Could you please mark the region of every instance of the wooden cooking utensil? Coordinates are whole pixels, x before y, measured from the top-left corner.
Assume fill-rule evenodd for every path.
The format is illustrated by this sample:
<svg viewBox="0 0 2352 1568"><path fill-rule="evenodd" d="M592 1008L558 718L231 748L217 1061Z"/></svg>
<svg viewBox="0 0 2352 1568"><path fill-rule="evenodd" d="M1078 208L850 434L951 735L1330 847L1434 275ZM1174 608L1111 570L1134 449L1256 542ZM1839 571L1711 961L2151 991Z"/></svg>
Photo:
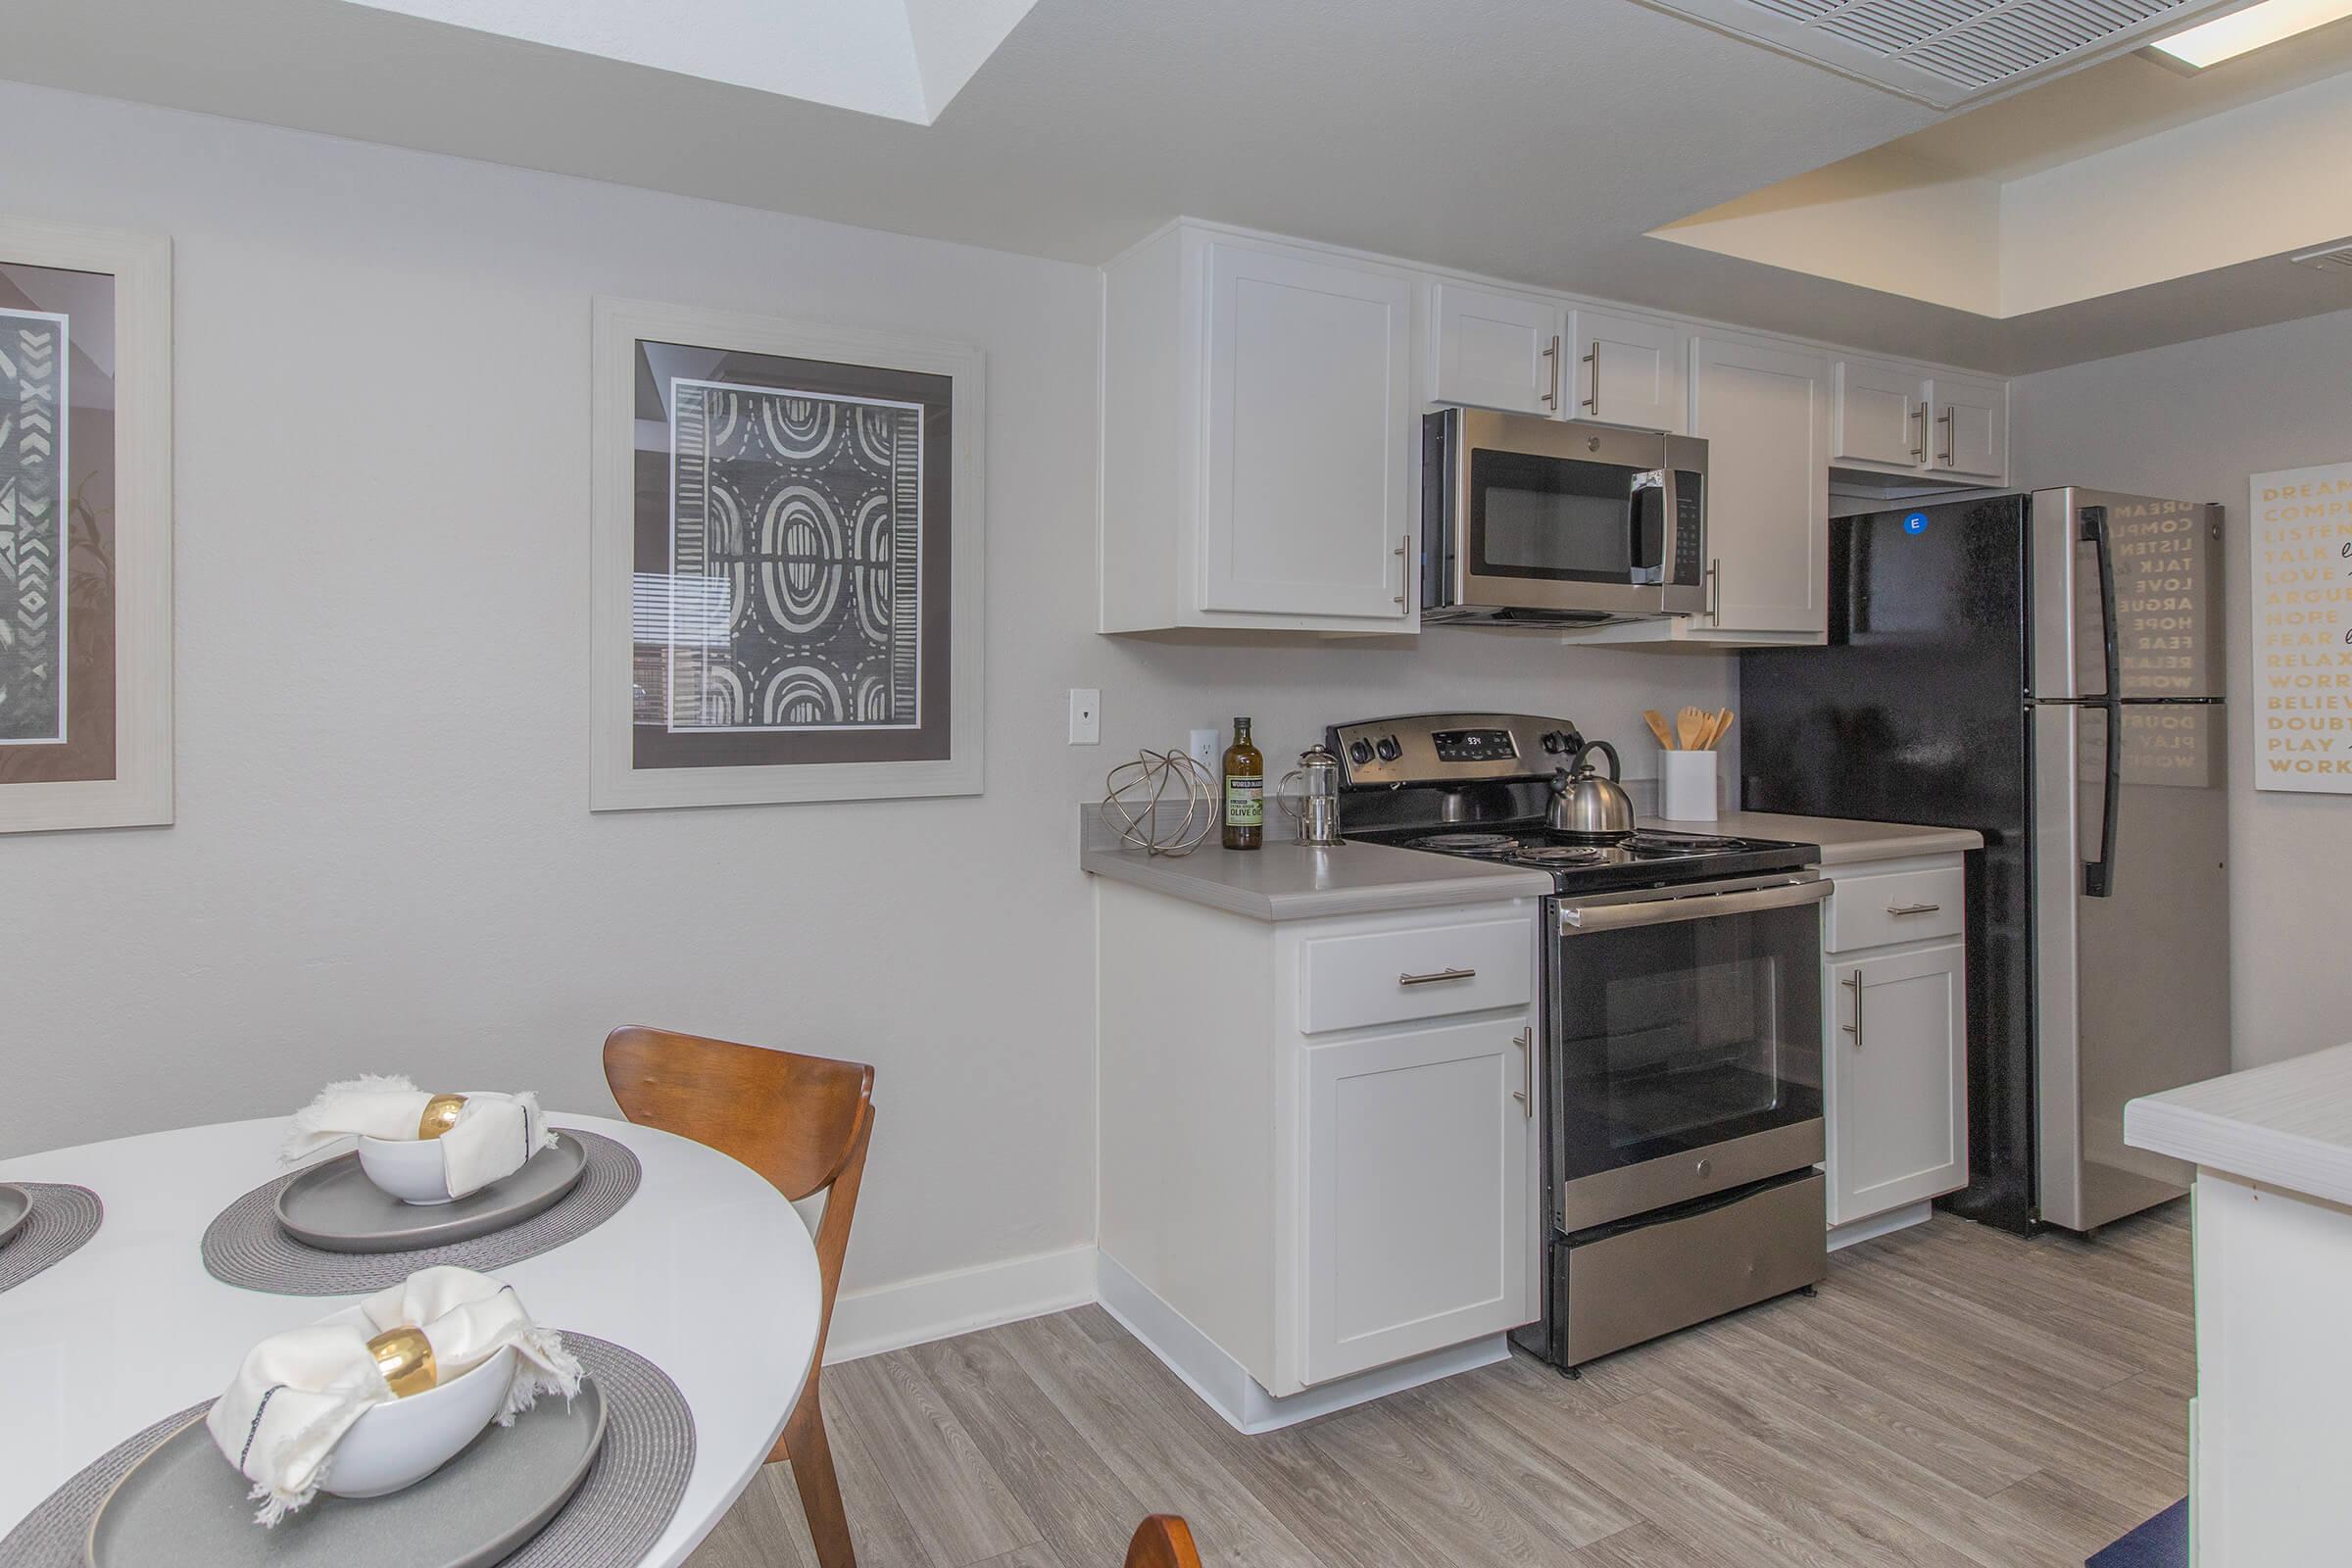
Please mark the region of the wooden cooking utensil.
<svg viewBox="0 0 2352 1568"><path fill-rule="evenodd" d="M1644 721L1657 740L1662 749L1670 751L1676 749L1674 740L1668 729L1664 716L1656 710L1650 710L1643 712Z"/></svg>
<svg viewBox="0 0 2352 1568"><path fill-rule="evenodd" d="M1712 750L1717 715L1708 712L1702 718L1697 750Z"/></svg>
<svg viewBox="0 0 2352 1568"><path fill-rule="evenodd" d="M1719 745L1728 732L1734 723L1735 713L1731 709L1725 708L1718 712L1709 744L1711 748Z"/></svg>
<svg viewBox="0 0 2352 1568"><path fill-rule="evenodd" d="M1677 713L1677 732L1682 750L1696 750L1706 715L1693 706L1686 706Z"/></svg>

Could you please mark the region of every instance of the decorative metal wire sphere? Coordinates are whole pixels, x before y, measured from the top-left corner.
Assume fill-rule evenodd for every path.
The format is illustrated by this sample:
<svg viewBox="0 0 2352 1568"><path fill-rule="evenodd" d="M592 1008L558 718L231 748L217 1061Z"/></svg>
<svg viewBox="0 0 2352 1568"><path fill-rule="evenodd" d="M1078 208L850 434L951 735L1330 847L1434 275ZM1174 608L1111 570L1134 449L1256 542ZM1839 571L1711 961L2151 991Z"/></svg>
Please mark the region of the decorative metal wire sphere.
<svg viewBox="0 0 2352 1568"><path fill-rule="evenodd" d="M1211 773L1187 752L1142 750L1135 760L1114 766L1105 777L1105 796L1099 808L1103 822L1127 845L1154 857L1179 857L1197 850L1214 825L1215 781ZM1181 817L1172 821L1177 791L1184 805Z"/></svg>

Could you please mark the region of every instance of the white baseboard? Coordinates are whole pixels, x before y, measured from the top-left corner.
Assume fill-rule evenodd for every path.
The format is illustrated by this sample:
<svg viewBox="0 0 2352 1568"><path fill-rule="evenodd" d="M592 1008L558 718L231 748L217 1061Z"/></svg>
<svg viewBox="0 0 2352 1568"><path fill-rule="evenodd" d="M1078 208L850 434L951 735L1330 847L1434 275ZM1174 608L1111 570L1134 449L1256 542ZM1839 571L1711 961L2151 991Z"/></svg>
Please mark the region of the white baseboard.
<svg viewBox="0 0 2352 1568"><path fill-rule="evenodd" d="M1933 1216L1932 1202L1923 1200L1830 1229L1827 1248L1833 1251L1926 1222Z"/></svg>
<svg viewBox="0 0 2352 1568"><path fill-rule="evenodd" d="M1508 1337L1498 1335L1328 1383L1289 1396L1272 1396L1238 1362L1106 1254L1098 1254L1098 1296L1104 1309L1167 1366L1229 1424L1247 1435L1266 1432L1509 1358Z"/></svg>
<svg viewBox="0 0 2352 1568"><path fill-rule="evenodd" d="M957 1270L839 1296L827 1343L825 1361L831 1364L1073 1308L1096 1299L1095 1247L1083 1245L1032 1256Z"/></svg>

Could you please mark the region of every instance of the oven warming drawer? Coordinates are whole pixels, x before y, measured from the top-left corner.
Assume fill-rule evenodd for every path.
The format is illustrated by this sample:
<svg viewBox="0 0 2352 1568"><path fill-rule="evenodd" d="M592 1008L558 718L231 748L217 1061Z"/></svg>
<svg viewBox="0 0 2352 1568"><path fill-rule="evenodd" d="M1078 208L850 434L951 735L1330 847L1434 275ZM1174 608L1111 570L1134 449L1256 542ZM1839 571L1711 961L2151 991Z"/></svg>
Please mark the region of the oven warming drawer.
<svg viewBox="0 0 2352 1568"><path fill-rule="evenodd" d="M1825 1122L1817 1115L1692 1151L1573 1178L1561 1183L1553 1221L1562 1232L1575 1232L1720 1194L1820 1162L1825 1158Z"/></svg>
<svg viewBox="0 0 2352 1568"><path fill-rule="evenodd" d="M1562 1367L1577 1364L1818 1282L1828 1273L1824 1176L1807 1171L1672 1213L1577 1238L1557 1238L1552 1248L1551 1314L1555 1358Z"/></svg>

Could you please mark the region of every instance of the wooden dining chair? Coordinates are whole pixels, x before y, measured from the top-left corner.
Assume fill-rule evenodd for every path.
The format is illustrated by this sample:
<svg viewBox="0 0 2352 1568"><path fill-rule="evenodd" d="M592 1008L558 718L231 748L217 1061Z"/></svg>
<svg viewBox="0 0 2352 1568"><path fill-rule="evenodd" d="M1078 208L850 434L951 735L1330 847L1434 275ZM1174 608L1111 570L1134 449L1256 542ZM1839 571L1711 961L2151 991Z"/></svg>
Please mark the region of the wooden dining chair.
<svg viewBox="0 0 2352 1568"><path fill-rule="evenodd" d="M1176 1515L1156 1514L1145 1518L1132 1539L1125 1561L1125 1568L1201 1568L1201 1560L1185 1520Z"/></svg>
<svg viewBox="0 0 2352 1568"><path fill-rule="evenodd" d="M767 1462L789 1459L821 1568L854 1568L856 1557L822 1414L820 1392L823 1353L871 1133L874 1069L869 1065L629 1025L612 1032L602 1054L608 1084L629 1121L678 1134L725 1152L766 1179L792 1201L826 1194L813 1241L821 1275L821 1308L816 1342L802 1394Z"/></svg>

